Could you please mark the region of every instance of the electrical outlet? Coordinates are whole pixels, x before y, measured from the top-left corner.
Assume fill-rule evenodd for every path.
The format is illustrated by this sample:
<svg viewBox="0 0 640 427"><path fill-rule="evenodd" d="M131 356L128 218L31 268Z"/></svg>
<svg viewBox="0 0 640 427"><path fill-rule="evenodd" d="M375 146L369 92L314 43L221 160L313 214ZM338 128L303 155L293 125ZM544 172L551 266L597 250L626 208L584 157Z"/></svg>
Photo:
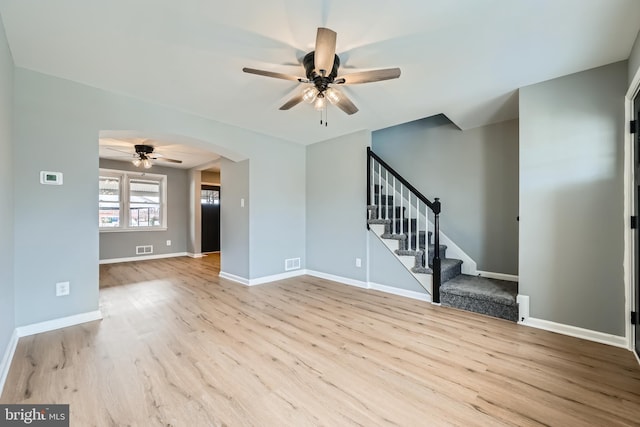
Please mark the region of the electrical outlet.
<svg viewBox="0 0 640 427"><path fill-rule="evenodd" d="M56 296L62 296L69 295L70 291L70 282L66 281L68 282L60 282L56 283Z"/></svg>
<svg viewBox="0 0 640 427"><path fill-rule="evenodd" d="M171 246L171 240L167 240L166 243L167 246Z"/></svg>
<svg viewBox="0 0 640 427"><path fill-rule="evenodd" d="M356 258L355 261L355 266L359 268L362 266L362 262L361 258Z"/></svg>

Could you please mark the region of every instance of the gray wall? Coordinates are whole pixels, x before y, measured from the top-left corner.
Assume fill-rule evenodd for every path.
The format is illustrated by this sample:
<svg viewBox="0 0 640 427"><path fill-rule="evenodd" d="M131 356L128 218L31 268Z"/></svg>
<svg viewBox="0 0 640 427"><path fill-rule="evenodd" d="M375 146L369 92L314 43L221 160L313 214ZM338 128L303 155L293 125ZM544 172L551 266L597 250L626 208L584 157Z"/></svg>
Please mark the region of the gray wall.
<svg viewBox="0 0 640 427"><path fill-rule="evenodd" d="M629 57L628 62L628 84L630 85L636 74L640 68L640 31L636 38Z"/></svg>
<svg viewBox="0 0 640 427"><path fill-rule="evenodd" d="M518 275L518 168L518 120L512 120L464 131L460 130L442 116L436 116L377 131L372 134L372 149L392 167L407 179L428 198L440 197L442 203L441 230L476 261L479 270Z"/></svg>
<svg viewBox="0 0 640 427"><path fill-rule="evenodd" d="M250 262L248 249L250 236L250 225L249 221L251 204L249 178L249 161L235 162L223 158L221 161L222 179L221 187L225 190L220 192L221 202L221 219L221 271L245 278L249 278ZM244 207L240 204L244 198ZM275 247L278 242L274 242Z"/></svg>
<svg viewBox="0 0 640 427"><path fill-rule="evenodd" d="M520 294L530 295L530 316L620 336L624 335L625 303L623 273L623 150L625 124L624 97L627 87L627 62L613 64L522 88L520 94Z"/></svg>
<svg viewBox="0 0 640 427"><path fill-rule="evenodd" d="M387 246L376 237L372 235L369 238L369 281L378 284L412 291L420 293L427 294L425 290L416 280L401 262L401 261L390 252Z"/></svg>
<svg viewBox="0 0 640 427"><path fill-rule="evenodd" d="M95 310L98 306L98 283L99 237L97 215L98 138L101 131L132 130L140 132L139 136L149 135L182 143L191 143L236 160L249 159L250 192L261 196L251 200L251 222L256 224L244 249L250 256L250 276L255 277L284 272L283 260L293 254L304 254L305 246L304 214L305 210L304 173L305 147L168 108L20 68L15 68L14 138L15 202L15 241L16 325L23 325ZM63 171L65 185L59 187L39 185L38 178L39 170ZM55 282L71 281L71 295L58 298L54 296ZM42 214L43 206L47 206L46 216ZM279 169L275 174L270 167ZM280 240L282 229L286 231Z"/></svg>
<svg viewBox="0 0 640 427"><path fill-rule="evenodd" d="M306 238L307 268L313 270L362 281L366 281L366 252L367 248L366 209L366 148L370 142L370 134L367 130L308 146L306 165L307 217ZM362 268L355 267L355 258L362 258Z"/></svg>
<svg viewBox="0 0 640 427"><path fill-rule="evenodd" d="M250 159L249 173L251 196L250 223L250 278L254 278L283 273L285 259L301 257L301 267L305 269L305 204L306 200L305 179L305 162L306 146L289 144L286 150L264 144L257 144ZM228 191L226 184L231 181L224 177L225 169L221 169L222 182L221 195Z"/></svg>
<svg viewBox="0 0 640 427"><path fill-rule="evenodd" d="M14 208L12 142L13 99L13 63L7 42L2 21L0 16L0 362L4 355L15 326L14 303Z"/></svg>
<svg viewBox="0 0 640 427"><path fill-rule="evenodd" d="M100 245L99 252L100 260L119 258L135 257L135 247L141 245L153 245L153 255L187 252L187 235L189 224L189 192L188 171L183 169L171 168L154 165L148 173L167 175L167 231L154 231L100 232ZM99 164L100 168L113 169L128 171L141 172L132 163L105 159L100 159ZM166 240L171 240L171 246L166 245Z"/></svg>

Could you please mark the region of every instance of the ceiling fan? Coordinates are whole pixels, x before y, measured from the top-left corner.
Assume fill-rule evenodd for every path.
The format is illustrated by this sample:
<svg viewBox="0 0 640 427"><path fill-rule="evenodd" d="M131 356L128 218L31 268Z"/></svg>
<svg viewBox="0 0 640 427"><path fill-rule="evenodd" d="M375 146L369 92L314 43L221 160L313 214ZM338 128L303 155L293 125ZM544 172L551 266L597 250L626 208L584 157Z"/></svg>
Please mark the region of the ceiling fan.
<svg viewBox="0 0 640 427"><path fill-rule="evenodd" d="M134 149L135 153L132 153L133 158L132 163L137 167L142 166L147 169L152 168L152 160L156 160L161 161L179 164L183 163L181 160L173 159L165 157L161 154L155 153L155 149L152 145L144 144L135 144ZM124 153L129 153L125 151L111 147L107 147L108 149Z"/></svg>
<svg viewBox="0 0 640 427"><path fill-rule="evenodd" d="M340 59L335 52L337 34L331 29L320 27L317 31L315 50L305 55L303 62L306 74L306 78L280 73L244 67L244 72L263 76L295 81L311 85L306 87L303 91L295 95L279 108L282 110L288 110L303 101L314 104L316 110L322 111L326 106L326 100L335 105L350 116L359 110L348 97L332 85L344 85L368 83L398 78L402 71L398 68L381 69L352 73L338 77L338 71L340 64Z"/></svg>

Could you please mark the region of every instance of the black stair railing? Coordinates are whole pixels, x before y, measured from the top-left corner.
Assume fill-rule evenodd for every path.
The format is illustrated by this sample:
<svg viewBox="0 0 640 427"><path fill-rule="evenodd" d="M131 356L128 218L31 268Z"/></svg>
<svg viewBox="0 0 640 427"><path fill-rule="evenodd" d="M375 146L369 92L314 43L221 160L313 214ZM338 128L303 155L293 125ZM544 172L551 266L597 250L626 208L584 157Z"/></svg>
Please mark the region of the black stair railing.
<svg viewBox="0 0 640 427"><path fill-rule="evenodd" d="M439 216L441 212L441 204L438 197L431 201L426 197L367 146L367 219L383 219L390 226L384 232L396 237L406 235L402 248L407 251L415 252L420 250L421 242L424 246L424 263L423 267L427 268L430 261L433 274L432 291L432 300L436 303L440 303L441 263L439 237ZM429 211L433 217L433 254L429 254Z"/></svg>

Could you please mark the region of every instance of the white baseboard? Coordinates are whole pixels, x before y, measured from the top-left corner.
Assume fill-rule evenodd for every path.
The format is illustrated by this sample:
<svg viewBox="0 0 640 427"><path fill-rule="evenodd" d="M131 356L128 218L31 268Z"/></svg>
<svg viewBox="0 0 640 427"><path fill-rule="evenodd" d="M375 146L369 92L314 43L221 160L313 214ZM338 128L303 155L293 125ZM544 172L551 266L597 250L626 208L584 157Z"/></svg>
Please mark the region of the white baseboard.
<svg viewBox="0 0 640 427"><path fill-rule="evenodd" d="M369 282L369 289L375 290L391 294L414 299L423 301L428 302L432 302L432 297L428 294L389 286L375 283L373 282Z"/></svg>
<svg viewBox="0 0 640 427"><path fill-rule="evenodd" d="M419 292L393 287L372 282L366 282L325 273L312 270L306 270L305 274L312 276L364 289L369 289L418 300L429 302L433 302L431 295L425 294Z"/></svg>
<svg viewBox="0 0 640 427"><path fill-rule="evenodd" d="M299 276L306 274L306 270L299 270L262 277L253 279L249 279L226 272L220 271L219 277L226 279L231 280L246 286L254 286Z"/></svg>
<svg viewBox="0 0 640 427"><path fill-rule="evenodd" d="M36 334L50 331L92 321L99 320L103 318L102 314L99 309L95 311L93 311L70 316L37 323L18 327L16 329L16 333L19 338Z"/></svg>
<svg viewBox="0 0 640 427"><path fill-rule="evenodd" d="M545 330L587 340L623 348L628 349L628 341L626 337L619 336L586 329L536 318L529 317L524 321L518 323L523 325Z"/></svg>
<svg viewBox="0 0 640 427"><path fill-rule="evenodd" d="M204 257L204 254L200 253L191 253L187 252L186 255L191 258L200 258Z"/></svg>
<svg viewBox="0 0 640 427"><path fill-rule="evenodd" d="M306 274L312 276L324 279L329 280L348 285L366 289L370 288L367 282L357 280L343 277L321 272L312 270L305 270Z"/></svg>
<svg viewBox="0 0 640 427"><path fill-rule="evenodd" d="M229 273L222 271L219 272L219 277L236 282L242 284L246 286L250 286L250 282L249 279Z"/></svg>
<svg viewBox="0 0 640 427"><path fill-rule="evenodd" d="M503 280L507 281L518 282L519 281L519 277L520 276L501 273L490 272L477 270L476 273L479 276L492 279Z"/></svg>
<svg viewBox="0 0 640 427"><path fill-rule="evenodd" d="M103 319L100 310L84 313L23 326L15 328L0 365L0 396L4 387L19 338L27 336L50 331L83 323Z"/></svg>
<svg viewBox="0 0 640 427"><path fill-rule="evenodd" d="M518 307L519 311L518 320L520 322L525 322L529 317L530 297L526 295L518 294L516 300Z"/></svg>
<svg viewBox="0 0 640 427"><path fill-rule="evenodd" d="M249 286L264 284L278 280L282 280L303 275L307 274L305 270L302 269L300 270L291 271L274 275L266 276L254 279L249 279Z"/></svg>
<svg viewBox="0 0 640 427"><path fill-rule="evenodd" d="M100 260L98 264L107 264L127 262L160 259L167 258L188 256L189 254L186 252L180 252L178 253L159 254L149 255L144 255L132 257L116 258Z"/></svg>
<svg viewBox="0 0 640 427"><path fill-rule="evenodd" d="M10 339L1 362L0 365L0 396L2 394L4 387L9 371L14 354L16 349L19 338L15 329Z"/></svg>

